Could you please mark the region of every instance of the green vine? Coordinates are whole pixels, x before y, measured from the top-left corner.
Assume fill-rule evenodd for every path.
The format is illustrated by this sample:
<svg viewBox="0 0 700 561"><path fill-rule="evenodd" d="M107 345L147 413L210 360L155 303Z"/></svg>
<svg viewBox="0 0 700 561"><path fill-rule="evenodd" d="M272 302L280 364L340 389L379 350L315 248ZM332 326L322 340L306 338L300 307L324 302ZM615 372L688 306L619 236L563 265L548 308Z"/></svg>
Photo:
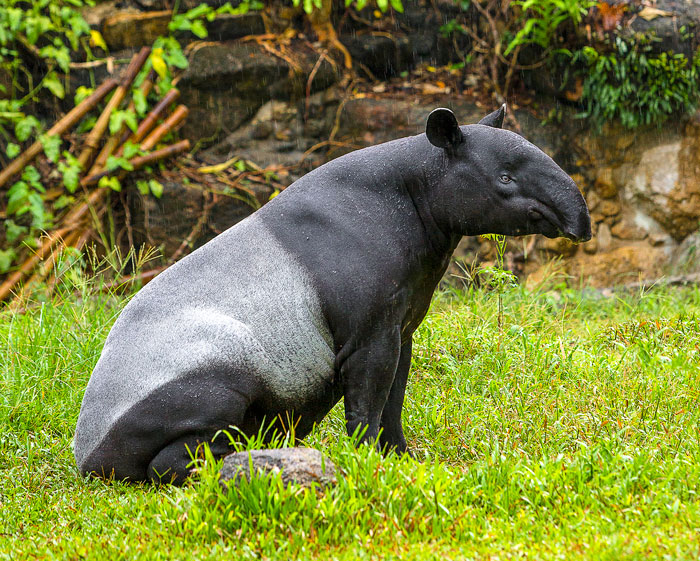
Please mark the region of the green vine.
<svg viewBox="0 0 700 561"><path fill-rule="evenodd" d="M83 50L89 60L93 57L90 48L90 29L78 9L91 3L80 0L39 0L29 3L19 0L4 0L0 5L0 72L9 78L10 85L0 85L0 134L7 143L5 151L10 158L20 150L14 141L23 142L35 134L42 134L41 124L35 117L25 114L23 109L26 104L38 99L39 94L49 93L62 100L66 93L66 82L70 69L72 52ZM37 83L34 75L25 67L22 52L27 52L41 60L45 67ZM59 76L59 71L63 73L63 77Z"/></svg>
<svg viewBox="0 0 700 561"><path fill-rule="evenodd" d="M330 0L292 0L293 5L296 7L302 6L303 9L308 15L318 10L322 10L325 2L329 4ZM390 7L398 13L403 13L404 10L402 0L374 0L374 2L382 13L386 13ZM345 8L353 6L355 10L360 11L371 4L370 0L344 0Z"/></svg>
<svg viewBox="0 0 700 561"><path fill-rule="evenodd" d="M68 191L77 189L77 171L71 168L72 156L65 151L63 161L57 162L61 156L61 138L46 136L43 124L26 109L40 99L55 98L62 100L66 95L72 59L77 54L90 61L93 57L90 46L91 30L78 10L89 3L81 0L40 0L30 3L19 0L5 0L0 5L0 145L6 159L14 159L21 151L21 145L27 141L40 140L47 158L58 165ZM4 223L5 248L0 249L0 274L10 269L21 245L35 246L37 233L52 227L53 213L43 201L47 190L35 165L25 167L19 181L15 182L6 193L7 201ZM41 63L33 72L24 65L27 56ZM65 197L59 197L54 203L54 211L67 203Z"/></svg>

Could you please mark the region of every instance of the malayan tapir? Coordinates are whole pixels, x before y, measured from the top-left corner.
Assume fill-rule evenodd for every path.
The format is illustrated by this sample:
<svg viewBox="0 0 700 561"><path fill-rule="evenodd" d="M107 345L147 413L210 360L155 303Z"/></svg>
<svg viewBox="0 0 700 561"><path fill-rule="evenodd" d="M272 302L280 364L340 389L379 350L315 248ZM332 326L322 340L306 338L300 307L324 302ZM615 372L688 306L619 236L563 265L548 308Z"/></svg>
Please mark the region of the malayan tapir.
<svg viewBox="0 0 700 561"><path fill-rule="evenodd" d="M425 133L359 150L331 161L302 177L262 208L160 274L129 302L112 328L86 390L75 433L74 452L80 472L120 479L182 482L188 474L192 451L206 441L218 458L229 451L228 438L211 439L219 430L235 427L245 434L256 433L262 424L280 417L295 425L295 436L303 439L343 396L347 433L364 430L364 437L385 449L407 452L400 416L411 358L412 335L425 316L435 289L461 236L491 233L518 235L538 233L582 242L591 238L588 208L574 181L547 155L519 135L502 129L505 105L475 125L459 126L452 111L440 107L429 114Z"/></svg>

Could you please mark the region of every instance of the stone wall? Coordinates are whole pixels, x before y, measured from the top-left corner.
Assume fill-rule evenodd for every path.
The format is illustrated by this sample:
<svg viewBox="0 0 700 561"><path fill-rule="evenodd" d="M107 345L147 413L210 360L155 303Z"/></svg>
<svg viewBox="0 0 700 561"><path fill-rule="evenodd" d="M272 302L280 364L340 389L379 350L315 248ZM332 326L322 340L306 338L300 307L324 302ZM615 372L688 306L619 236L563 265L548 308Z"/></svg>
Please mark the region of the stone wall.
<svg viewBox="0 0 700 561"><path fill-rule="evenodd" d="M192 113L181 133L195 142L208 138L209 148L196 156L205 162L214 164L237 156L280 171L278 180L286 185L318 165L349 150L422 132L427 114L436 106L452 107L462 123L475 122L498 105L475 94L480 77L459 73L455 88L428 82L414 83L401 77L401 73L445 63L457 53L437 32L440 24L450 18L454 3L405 2L407 13L390 21L393 35L373 33L346 25L340 39L349 49L362 80L349 85L338 64L328 58L301 32L280 43L264 45L249 36L275 25L258 14L228 17L205 42L185 37L190 67L177 85ZM591 285L604 286L657 278L666 275L694 269L693 255L700 216L700 118L658 129L627 131L613 124L596 134L574 117L576 108L563 106L561 122L542 125L542 118L560 100L542 94L528 105L515 110L516 121L509 123L554 158L575 179L588 201L593 222L594 240L582 245L537 237L511 240L508 262L513 270L534 280L542 277L552 258L562 257L557 266L575 279L582 277ZM159 201L132 195L135 241L162 245L167 256L177 247L193 218L208 203L201 186L179 183L170 176L163 198ZM137 47L163 17L161 12L143 12L133 7L92 18L113 48ZM194 241L197 246L253 210L250 206L229 199L216 205L208 224ZM456 254L466 265L493 258L491 244L480 239L466 239ZM256 197L264 203L272 189L259 188Z"/></svg>

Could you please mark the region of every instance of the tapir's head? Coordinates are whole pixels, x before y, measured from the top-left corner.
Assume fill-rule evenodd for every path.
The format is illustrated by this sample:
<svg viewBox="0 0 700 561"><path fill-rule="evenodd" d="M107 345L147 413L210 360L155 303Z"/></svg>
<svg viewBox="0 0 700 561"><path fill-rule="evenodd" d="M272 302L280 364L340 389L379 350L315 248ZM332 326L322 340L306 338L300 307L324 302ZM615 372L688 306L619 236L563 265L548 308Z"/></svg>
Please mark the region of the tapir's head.
<svg viewBox="0 0 700 561"><path fill-rule="evenodd" d="M584 199L573 180L546 154L519 135L501 128L505 114L505 105L475 125L460 126L451 110L442 108L434 110L428 117L426 135L431 144L443 151L443 156L437 196L439 202L437 211L453 230L465 235L492 233L509 235L542 234L550 238L563 236L575 241L588 241L591 237L590 215Z"/></svg>

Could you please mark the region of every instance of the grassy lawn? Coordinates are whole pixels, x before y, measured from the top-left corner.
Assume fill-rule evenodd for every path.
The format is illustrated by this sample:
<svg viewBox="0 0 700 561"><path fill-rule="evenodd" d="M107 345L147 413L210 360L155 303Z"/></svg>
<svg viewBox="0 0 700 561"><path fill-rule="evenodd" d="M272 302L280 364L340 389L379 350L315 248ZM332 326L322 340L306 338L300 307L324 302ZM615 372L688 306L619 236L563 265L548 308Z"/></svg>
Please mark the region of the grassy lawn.
<svg viewBox="0 0 700 561"><path fill-rule="evenodd" d="M700 409L700 289L668 289L604 298L595 293L514 290L504 295L504 322L498 328L496 296L477 291L440 294L417 336L404 416L407 437L420 461L380 456L367 446L356 451L343 432L341 404L305 442L327 453L342 471L338 486L324 494L281 485L279 479L265 478L223 493L216 482L216 465L205 465L196 479L182 490L81 479L76 472L70 446L82 394L107 332L125 300L87 292L38 306L23 314L0 310L0 559L51 558L135 559L312 559L688 559L700 557Z"/></svg>

